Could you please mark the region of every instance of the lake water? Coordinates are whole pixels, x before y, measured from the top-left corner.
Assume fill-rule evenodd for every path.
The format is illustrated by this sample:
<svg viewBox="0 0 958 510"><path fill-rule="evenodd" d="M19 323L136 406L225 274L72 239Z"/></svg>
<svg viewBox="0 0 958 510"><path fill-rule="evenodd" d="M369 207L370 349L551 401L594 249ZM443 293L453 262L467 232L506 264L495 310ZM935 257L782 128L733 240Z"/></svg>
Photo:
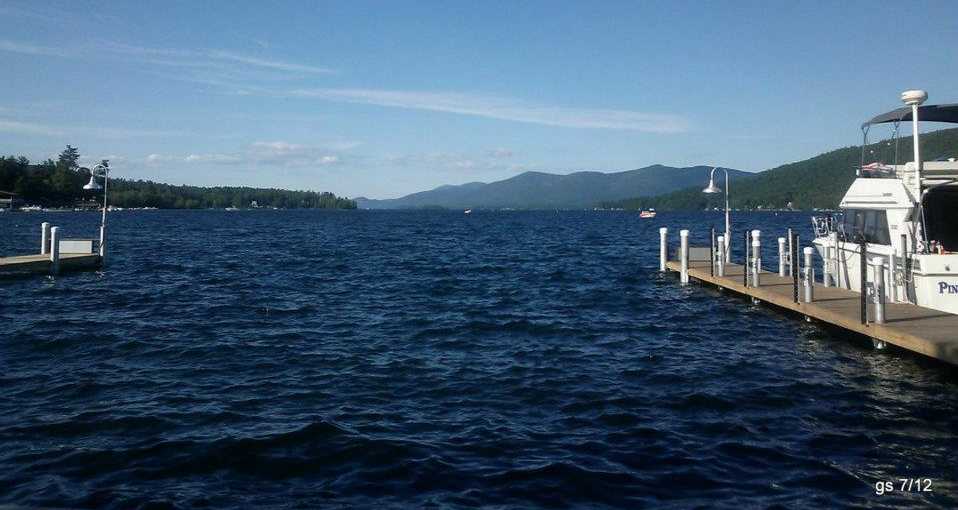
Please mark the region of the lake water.
<svg viewBox="0 0 958 510"><path fill-rule="evenodd" d="M689 227L703 241L709 225L721 226L721 214L662 214L650 221L626 212L522 212L222 211L143 211L111 213L109 265L106 272L3 278L0 287L0 504L86 508L311 508L324 506L715 507L955 507L958 503L958 377L953 369L908 353L875 351L868 342L699 285L683 286L657 273L658 227ZM37 251L40 221L61 225L67 237L94 237L99 216L92 213L0 214L0 255ZM808 214L739 213L732 217L737 229L762 228L768 242L792 226L809 240ZM933 493L898 492L899 478L931 478ZM896 489L879 497L875 484L893 481Z"/></svg>

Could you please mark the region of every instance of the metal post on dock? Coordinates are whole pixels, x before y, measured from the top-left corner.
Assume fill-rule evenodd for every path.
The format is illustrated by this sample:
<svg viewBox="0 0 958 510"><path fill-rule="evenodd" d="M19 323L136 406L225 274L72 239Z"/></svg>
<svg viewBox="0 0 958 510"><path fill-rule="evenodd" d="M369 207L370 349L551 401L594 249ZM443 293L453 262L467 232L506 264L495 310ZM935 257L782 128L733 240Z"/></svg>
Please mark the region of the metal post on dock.
<svg viewBox="0 0 958 510"><path fill-rule="evenodd" d="M744 257L742 269L743 277L743 286L747 287L749 286L748 282L749 278L748 279L750 265L749 232L747 229L744 233L744 240L743 257Z"/></svg>
<svg viewBox="0 0 958 510"><path fill-rule="evenodd" d="M758 230L752 230L751 234L752 238L752 279L754 287L760 287L761 258L761 247L760 238L761 232Z"/></svg>
<svg viewBox="0 0 958 510"><path fill-rule="evenodd" d="M710 228L710 276L715 276L715 230L714 226Z"/></svg>
<svg viewBox="0 0 958 510"><path fill-rule="evenodd" d="M60 264L59 231L59 228L55 226L50 229L50 250L51 274L55 275L59 274Z"/></svg>
<svg viewBox="0 0 958 510"><path fill-rule="evenodd" d="M779 265L779 277L786 277L786 259L785 246L786 242L784 237L780 237L777 239L778 243Z"/></svg>
<svg viewBox="0 0 958 510"><path fill-rule="evenodd" d="M787 232L788 251L787 260L788 272L788 276L792 276L793 248L793 232L790 227Z"/></svg>
<svg viewBox="0 0 958 510"><path fill-rule="evenodd" d="M868 320L866 298L867 300L867 245L864 237L859 238L860 279L860 316L861 324L867 324Z"/></svg>
<svg viewBox="0 0 958 510"><path fill-rule="evenodd" d="M689 249L688 240L689 232L686 228L680 231L680 255L681 267L680 280L682 284L687 284L689 281Z"/></svg>
<svg viewBox="0 0 958 510"><path fill-rule="evenodd" d="M810 247L806 247L803 249L804 259L804 302L809 303L813 302L814 276L814 266L812 262L814 248Z"/></svg>
<svg viewBox="0 0 958 510"><path fill-rule="evenodd" d="M790 239L789 247L790 253L789 257L790 259L790 270L793 281L793 300L795 304L799 303L798 277L799 279L798 270L798 262L797 249L799 245L799 238L798 234L794 234L790 229L789 235Z"/></svg>
<svg viewBox="0 0 958 510"><path fill-rule="evenodd" d="M831 287L833 278L832 272L833 270L831 262L831 253L832 247L828 244L823 245L822 269L823 287Z"/></svg>
<svg viewBox="0 0 958 510"><path fill-rule="evenodd" d="M889 263L887 284L888 288L888 297L892 303L897 302L897 287L896 282L897 262L897 258L894 248L889 255Z"/></svg>
<svg viewBox="0 0 958 510"><path fill-rule="evenodd" d="M871 261L874 277L874 313L873 322L877 324L882 324L885 322L884 307L885 296L884 295L884 261L883 257L874 257Z"/></svg>
<svg viewBox="0 0 958 510"><path fill-rule="evenodd" d="M718 236L717 241L718 256L717 261L717 276L721 277L725 277L725 236Z"/></svg>
<svg viewBox="0 0 958 510"><path fill-rule="evenodd" d="M668 228L664 227L659 228L660 238L660 262L659 271L664 273L667 269L666 265L667 261L667 238Z"/></svg>
<svg viewBox="0 0 958 510"><path fill-rule="evenodd" d="M49 254L50 222L43 222L41 225L41 245L40 254L45 255Z"/></svg>
<svg viewBox="0 0 958 510"><path fill-rule="evenodd" d="M832 279L832 284L837 287L842 287L841 267L839 254L838 233L836 232L831 232L829 238L829 242L831 249L829 254L831 263Z"/></svg>

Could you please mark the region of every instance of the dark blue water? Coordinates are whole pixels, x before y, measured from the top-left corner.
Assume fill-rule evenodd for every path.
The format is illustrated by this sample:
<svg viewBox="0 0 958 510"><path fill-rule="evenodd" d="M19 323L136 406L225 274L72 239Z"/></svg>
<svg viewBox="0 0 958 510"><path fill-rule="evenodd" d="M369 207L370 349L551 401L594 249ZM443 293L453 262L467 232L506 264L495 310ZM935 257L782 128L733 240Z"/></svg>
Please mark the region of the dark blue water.
<svg viewBox="0 0 958 510"><path fill-rule="evenodd" d="M697 285L684 288L656 272L658 226L688 227L702 240L709 224L721 225L719 214L661 215L652 221L624 212L445 212L148 211L111 213L111 262L105 272L1 279L0 287L0 504L94 508L311 508L323 506L684 507L917 507L958 505L958 378L952 369L908 353L873 351L869 343ZM92 237L99 218L83 213L35 214L0 214L0 253L34 252L41 220L53 221L70 236ZM736 227L761 227L769 239L793 225L808 239L808 215L739 214ZM898 478L932 478L931 493L901 493ZM875 483L893 481L896 490L879 497Z"/></svg>

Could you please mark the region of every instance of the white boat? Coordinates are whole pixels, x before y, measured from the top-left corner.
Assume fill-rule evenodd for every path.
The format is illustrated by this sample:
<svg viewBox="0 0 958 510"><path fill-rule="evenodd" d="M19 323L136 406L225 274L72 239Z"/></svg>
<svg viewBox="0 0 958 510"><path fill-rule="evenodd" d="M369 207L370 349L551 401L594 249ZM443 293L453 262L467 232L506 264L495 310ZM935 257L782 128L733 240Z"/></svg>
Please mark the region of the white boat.
<svg viewBox="0 0 958 510"><path fill-rule="evenodd" d="M867 282L875 282L874 270L880 261L884 282L885 302L910 303L958 315L958 162L954 157L933 161L921 161L919 121L958 123L958 104L921 106L928 96L924 91L910 90L901 94L907 106L876 116L862 125L864 136L862 163L853 182L840 202L841 214L813 217L815 233L814 245L825 262L826 272L837 286L857 291L861 290L861 245L865 248ZM899 124L911 120L913 141L912 161L900 163L897 149L893 162L866 161L869 129L878 124L892 124L897 148Z"/></svg>
<svg viewBox="0 0 958 510"><path fill-rule="evenodd" d="M654 208L651 208L647 210L642 210L640 213L640 218L653 218L656 216L656 212Z"/></svg>
<svg viewBox="0 0 958 510"><path fill-rule="evenodd" d="M472 213L472 209L466 209L464 212L464 214L468 214L467 215Z"/></svg>

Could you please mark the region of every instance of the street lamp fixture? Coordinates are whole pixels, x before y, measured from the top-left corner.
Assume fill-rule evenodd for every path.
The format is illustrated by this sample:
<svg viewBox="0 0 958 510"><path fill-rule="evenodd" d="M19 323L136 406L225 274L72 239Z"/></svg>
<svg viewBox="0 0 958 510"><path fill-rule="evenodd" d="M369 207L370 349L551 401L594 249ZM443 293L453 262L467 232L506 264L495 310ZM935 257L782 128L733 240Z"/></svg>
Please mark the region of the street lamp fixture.
<svg viewBox="0 0 958 510"><path fill-rule="evenodd" d="M731 262L731 228L730 219L729 196L729 176L726 168L721 168L725 174L725 231L724 238L726 262ZM710 194L722 193L723 189L715 185L714 178L714 174L718 167L713 167L710 173L708 186L702 190L703 193Z"/></svg>
<svg viewBox="0 0 958 510"><path fill-rule="evenodd" d="M90 190L94 191L103 190L103 201L101 221L99 247L99 253L101 260L101 265L105 264L106 217L107 207L107 192L109 168L102 164L96 164L90 171L90 180L87 184L83 186L83 190ZM97 182L97 177L103 177L103 184L102 186Z"/></svg>

